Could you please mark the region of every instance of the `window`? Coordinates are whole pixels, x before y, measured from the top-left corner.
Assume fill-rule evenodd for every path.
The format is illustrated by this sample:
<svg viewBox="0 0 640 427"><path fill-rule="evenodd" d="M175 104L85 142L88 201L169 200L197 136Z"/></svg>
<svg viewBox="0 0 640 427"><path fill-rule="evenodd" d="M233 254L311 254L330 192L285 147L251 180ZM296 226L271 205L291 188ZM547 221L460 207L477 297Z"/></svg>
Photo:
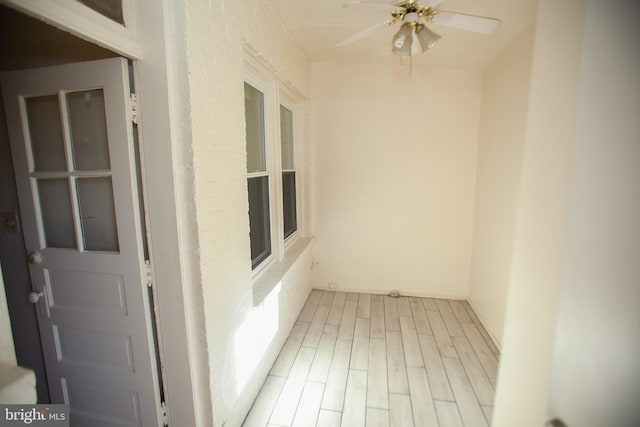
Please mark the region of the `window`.
<svg viewBox="0 0 640 427"><path fill-rule="evenodd" d="M280 104L281 153L282 167L282 186L283 208L284 240L297 231L296 187L296 176L294 156L293 129L293 112Z"/></svg>
<svg viewBox="0 0 640 427"><path fill-rule="evenodd" d="M304 234L304 216L305 198L301 190L304 186L304 173L303 150L298 139L303 140L302 124L297 121L304 117L304 106L300 104L305 98L291 86L282 82L256 58L250 54L246 57L244 90L245 104L247 173L247 181L249 212L251 263L255 280L274 263L279 263L284 260L288 250L300 234Z"/></svg>
<svg viewBox="0 0 640 427"><path fill-rule="evenodd" d="M120 24L124 25L123 2L122 0L77 0L81 3L94 10L104 16Z"/></svg>
<svg viewBox="0 0 640 427"><path fill-rule="evenodd" d="M252 269L254 269L272 254L271 239L270 205L269 198L269 175L267 167L265 128L265 94L246 82L244 86L245 98L247 170L251 252Z"/></svg>

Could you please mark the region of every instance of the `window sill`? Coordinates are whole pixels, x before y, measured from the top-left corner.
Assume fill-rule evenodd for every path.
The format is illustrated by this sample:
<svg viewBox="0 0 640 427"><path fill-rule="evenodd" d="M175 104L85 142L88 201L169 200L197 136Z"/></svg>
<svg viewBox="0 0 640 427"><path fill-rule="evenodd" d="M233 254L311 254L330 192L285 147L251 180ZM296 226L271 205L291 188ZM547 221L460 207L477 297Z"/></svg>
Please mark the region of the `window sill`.
<svg viewBox="0 0 640 427"><path fill-rule="evenodd" d="M260 305L268 296L271 292L282 280L291 268L297 262L300 257L311 245L313 237L298 237L291 245L286 248L284 259L280 262L272 262L262 271L253 284L253 302L254 306Z"/></svg>

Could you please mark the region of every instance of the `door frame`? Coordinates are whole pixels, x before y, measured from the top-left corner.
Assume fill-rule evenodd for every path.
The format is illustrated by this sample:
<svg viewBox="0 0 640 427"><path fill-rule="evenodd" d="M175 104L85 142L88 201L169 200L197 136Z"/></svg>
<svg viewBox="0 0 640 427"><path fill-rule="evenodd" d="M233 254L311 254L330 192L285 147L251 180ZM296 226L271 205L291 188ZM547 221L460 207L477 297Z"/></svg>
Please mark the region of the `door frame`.
<svg viewBox="0 0 640 427"><path fill-rule="evenodd" d="M155 293L156 312L165 391L171 425L208 425L212 423L212 410L207 350L204 340L204 317L197 258L190 243L197 240L197 231L193 221L186 221L193 209L194 201L190 198L188 189L193 187L193 176L187 172L174 168L174 164L183 164L189 157L190 130L183 124L182 113L188 106L187 70L182 59L186 50L180 43L183 38L169 36L185 31L184 6L170 0L123 0L125 11L132 25L125 29L73 0L58 0L47 2L36 0L0 0L4 4L23 13L35 17L84 39L112 50L133 60L138 105L142 186L144 190L142 197L145 214Z"/></svg>

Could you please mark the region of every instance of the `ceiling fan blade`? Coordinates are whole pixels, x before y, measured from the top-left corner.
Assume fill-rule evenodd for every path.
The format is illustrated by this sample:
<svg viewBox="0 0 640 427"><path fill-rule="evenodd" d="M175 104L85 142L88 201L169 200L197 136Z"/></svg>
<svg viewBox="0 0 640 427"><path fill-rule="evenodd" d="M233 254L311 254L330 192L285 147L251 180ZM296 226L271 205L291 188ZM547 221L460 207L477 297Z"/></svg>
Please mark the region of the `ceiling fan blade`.
<svg viewBox="0 0 640 427"><path fill-rule="evenodd" d="M455 12L439 11L433 18L433 22L440 25L443 25L465 30L488 34L494 32L499 28L500 20L496 19L464 14Z"/></svg>
<svg viewBox="0 0 640 427"><path fill-rule="evenodd" d="M375 3L362 1L351 1L346 3L341 6L344 8L350 7L359 6L390 12L397 10L398 9L394 5L386 4Z"/></svg>
<svg viewBox="0 0 640 427"><path fill-rule="evenodd" d="M434 8L440 4L444 0L422 0L420 3L424 6Z"/></svg>
<svg viewBox="0 0 640 427"><path fill-rule="evenodd" d="M380 30L385 27L389 26L395 21L385 21L355 34L345 39L334 44L334 47L343 47L363 38L375 32Z"/></svg>

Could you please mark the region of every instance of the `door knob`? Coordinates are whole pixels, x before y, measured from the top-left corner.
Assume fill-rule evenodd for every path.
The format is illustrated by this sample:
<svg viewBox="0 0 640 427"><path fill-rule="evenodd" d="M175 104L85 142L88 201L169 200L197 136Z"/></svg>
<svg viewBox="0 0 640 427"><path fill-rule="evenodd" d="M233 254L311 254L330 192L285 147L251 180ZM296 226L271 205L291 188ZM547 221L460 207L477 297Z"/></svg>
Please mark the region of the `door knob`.
<svg viewBox="0 0 640 427"><path fill-rule="evenodd" d="M40 253L36 251L37 252L31 252L28 256L28 260L30 264L32 264L36 265L41 263L42 262L42 258Z"/></svg>
<svg viewBox="0 0 640 427"><path fill-rule="evenodd" d="M30 292L28 296L29 303L30 302L34 304L38 303L40 299L43 295L43 292Z"/></svg>

